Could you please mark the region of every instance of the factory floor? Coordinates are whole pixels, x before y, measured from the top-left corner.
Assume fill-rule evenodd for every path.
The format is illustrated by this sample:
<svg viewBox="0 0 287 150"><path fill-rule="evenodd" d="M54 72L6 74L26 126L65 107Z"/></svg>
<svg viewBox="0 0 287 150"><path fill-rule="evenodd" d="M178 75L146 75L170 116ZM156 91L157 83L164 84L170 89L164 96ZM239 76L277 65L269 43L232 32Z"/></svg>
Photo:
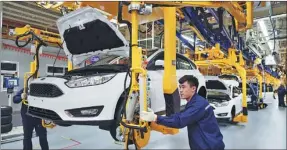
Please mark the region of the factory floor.
<svg viewBox="0 0 287 150"><path fill-rule="evenodd" d="M249 111L248 123L235 125L220 123L220 127L224 137L224 141L227 149L286 149L286 112L287 108L278 108L277 102L272 103L266 109L258 111ZM98 129L98 127L84 126L73 126L71 127L57 127L48 131L48 138L50 149L123 149L122 145L115 144L109 134L109 132ZM189 149L187 134L186 128L183 128L178 135L166 135L156 132L152 132L149 144L144 148L151 149ZM22 141L16 141L18 142L9 143L1 145L1 149L22 149ZM40 149L39 145L38 138L34 138L33 141L34 149Z"/></svg>

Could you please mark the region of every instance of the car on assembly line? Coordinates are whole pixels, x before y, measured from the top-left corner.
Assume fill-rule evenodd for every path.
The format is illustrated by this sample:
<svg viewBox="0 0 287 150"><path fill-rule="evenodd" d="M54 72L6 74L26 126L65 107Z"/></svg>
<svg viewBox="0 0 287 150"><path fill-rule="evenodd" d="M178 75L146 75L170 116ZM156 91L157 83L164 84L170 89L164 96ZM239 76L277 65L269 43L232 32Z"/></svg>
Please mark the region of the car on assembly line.
<svg viewBox="0 0 287 150"><path fill-rule="evenodd" d="M65 42L63 43L64 50L69 59L78 64L83 64L92 59L94 63L88 63L88 65L79 65L79 68L69 71L64 76L53 76L37 78L32 81L29 86L29 93L28 97L29 105L28 114L32 116L52 121L56 124L64 126L75 125L95 125L102 129L110 131L112 137L117 141L121 140L119 133L119 122L121 118L121 112L124 105L125 91L128 91L130 77L128 75L125 83L125 78L129 69L129 44L117 28L97 11L89 7L74 11L59 19L57 23L61 36ZM162 49L148 50L147 59L148 63L147 65L148 75L150 79L150 96L151 108L157 113L164 112L166 107L163 89L164 59L164 52ZM205 78L199 71L194 63L183 55L177 53L175 62L177 79L185 75L193 75L198 78L199 83L198 92L201 96L206 97ZM186 101L179 99L182 106L186 105Z"/></svg>
<svg viewBox="0 0 287 150"><path fill-rule="evenodd" d="M215 115L218 120L224 120L232 122L235 116L242 112L242 94L238 87L239 86L239 82L234 80L231 80L221 79L216 76L205 76L206 81L207 95L207 99L212 107L213 107Z"/></svg>

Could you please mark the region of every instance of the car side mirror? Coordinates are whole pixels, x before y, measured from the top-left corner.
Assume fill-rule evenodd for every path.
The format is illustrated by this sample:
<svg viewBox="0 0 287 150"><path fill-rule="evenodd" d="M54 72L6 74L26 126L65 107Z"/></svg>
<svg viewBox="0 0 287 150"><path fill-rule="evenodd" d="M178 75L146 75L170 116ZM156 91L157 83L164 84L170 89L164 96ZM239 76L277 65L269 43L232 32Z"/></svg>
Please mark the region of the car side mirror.
<svg viewBox="0 0 287 150"><path fill-rule="evenodd" d="M155 63L155 68L159 69L163 69L164 67L164 60L156 60Z"/></svg>
<svg viewBox="0 0 287 150"><path fill-rule="evenodd" d="M238 97L240 95L237 93L233 93L233 97Z"/></svg>

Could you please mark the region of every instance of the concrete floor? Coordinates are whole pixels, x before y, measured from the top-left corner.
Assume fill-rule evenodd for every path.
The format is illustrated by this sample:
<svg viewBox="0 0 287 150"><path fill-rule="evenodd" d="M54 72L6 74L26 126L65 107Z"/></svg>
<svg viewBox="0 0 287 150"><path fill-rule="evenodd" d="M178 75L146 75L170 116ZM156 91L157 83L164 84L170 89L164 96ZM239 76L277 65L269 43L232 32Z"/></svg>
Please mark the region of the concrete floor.
<svg viewBox="0 0 287 150"><path fill-rule="evenodd" d="M220 125L224 138L226 149L286 149L286 108L278 108L277 103L272 103L265 109L257 112L249 111L249 122L245 124L234 125L224 124ZM48 138L50 146L50 149L123 149L122 145L115 144L107 131L99 130L98 127L84 126L74 126L70 127L56 127L55 129L49 130ZM148 146L144 148L151 149L189 149L187 134L186 129L182 129L179 134L171 136L172 135L166 135L156 132L152 132L151 138ZM10 143L1 145L1 149L22 149L22 141ZM34 145L34 149L40 149L38 142L38 138L34 138L33 141Z"/></svg>

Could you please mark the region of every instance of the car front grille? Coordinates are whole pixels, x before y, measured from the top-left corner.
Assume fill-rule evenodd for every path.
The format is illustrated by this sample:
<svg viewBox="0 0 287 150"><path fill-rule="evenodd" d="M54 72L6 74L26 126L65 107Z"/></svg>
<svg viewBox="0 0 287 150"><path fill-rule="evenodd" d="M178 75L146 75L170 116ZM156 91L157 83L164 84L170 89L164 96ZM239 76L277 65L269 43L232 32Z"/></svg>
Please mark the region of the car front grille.
<svg viewBox="0 0 287 150"><path fill-rule="evenodd" d="M64 94L63 93L57 86L56 86L52 84L37 84L33 83L35 84L30 84L30 94L31 96L42 97L50 97L50 98L54 97L58 97Z"/></svg>
<svg viewBox="0 0 287 150"><path fill-rule="evenodd" d="M62 121L62 120L58 114L53 111L45 109L33 107L31 106L29 106L28 113L34 116L39 117L44 119L48 119L54 121Z"/></svg>

